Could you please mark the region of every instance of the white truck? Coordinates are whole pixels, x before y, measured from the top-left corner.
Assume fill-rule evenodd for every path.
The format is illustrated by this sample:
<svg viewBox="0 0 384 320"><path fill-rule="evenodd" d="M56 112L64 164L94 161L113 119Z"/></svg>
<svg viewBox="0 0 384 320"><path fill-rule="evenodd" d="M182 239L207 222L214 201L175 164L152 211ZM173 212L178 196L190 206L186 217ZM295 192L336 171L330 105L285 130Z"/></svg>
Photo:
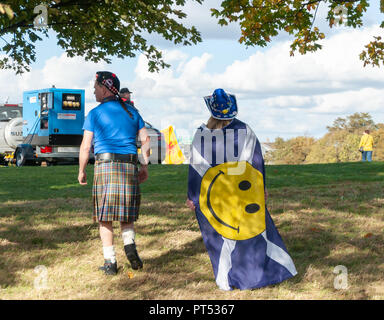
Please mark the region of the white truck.
<svg viewBox="0 0 384 320"><path fill-rule="evenodd" d="M23 141L23 131L22 104L0 104L0 163L7 164L13 157L13 153L19 143L20 145Z"/></svg>

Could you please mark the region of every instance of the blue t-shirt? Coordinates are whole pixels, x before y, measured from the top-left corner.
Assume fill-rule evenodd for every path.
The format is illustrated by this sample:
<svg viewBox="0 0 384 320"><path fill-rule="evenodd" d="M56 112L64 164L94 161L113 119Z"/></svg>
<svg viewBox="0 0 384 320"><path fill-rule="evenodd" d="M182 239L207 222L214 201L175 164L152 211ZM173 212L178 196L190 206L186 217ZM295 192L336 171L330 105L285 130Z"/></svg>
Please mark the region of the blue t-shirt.
<svg viewBox="0 0 384 320"><path fill-rule="evenodd" d="M84 122L83 129L94 133L94 154L104 153L137 154L136 138L138 131L144 127L144 122L138 111L133 108L127 103L125 105L133 116L133 120L117 100L112 100L101 104L89 112Z"/></svg>

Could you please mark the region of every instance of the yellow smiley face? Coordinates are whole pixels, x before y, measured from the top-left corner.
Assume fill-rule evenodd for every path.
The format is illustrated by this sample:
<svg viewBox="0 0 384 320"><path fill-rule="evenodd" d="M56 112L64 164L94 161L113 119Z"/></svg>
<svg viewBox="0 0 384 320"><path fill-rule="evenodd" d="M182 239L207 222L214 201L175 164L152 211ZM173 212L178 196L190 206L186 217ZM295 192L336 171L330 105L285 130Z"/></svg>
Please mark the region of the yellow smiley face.
<svg viewBox="0 0 384 320"><path fill-rule="evenodd" d="M240 162L227 162L208 169L202 179L199 201L201 211L215 230L224 237L233 240L245 240L257 236L265 230L265 211L264 188L263 175L245 160Z"/></svg>

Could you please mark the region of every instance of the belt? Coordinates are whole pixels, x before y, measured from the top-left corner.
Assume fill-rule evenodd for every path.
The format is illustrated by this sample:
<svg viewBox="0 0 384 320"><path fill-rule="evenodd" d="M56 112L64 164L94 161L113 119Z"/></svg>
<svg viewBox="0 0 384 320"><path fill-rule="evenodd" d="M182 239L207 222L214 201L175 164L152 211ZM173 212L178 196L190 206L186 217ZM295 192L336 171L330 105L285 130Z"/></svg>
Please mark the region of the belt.
<svg viewBox="0 0 384 320"><path fill-rule="evenodd" d="M138 158L136 154L126 154L106 153L100 153L102 154L97 154L95 155L95 159L96 161L105 162L113 162L111 161L120 162L137 164Z"/></svg>

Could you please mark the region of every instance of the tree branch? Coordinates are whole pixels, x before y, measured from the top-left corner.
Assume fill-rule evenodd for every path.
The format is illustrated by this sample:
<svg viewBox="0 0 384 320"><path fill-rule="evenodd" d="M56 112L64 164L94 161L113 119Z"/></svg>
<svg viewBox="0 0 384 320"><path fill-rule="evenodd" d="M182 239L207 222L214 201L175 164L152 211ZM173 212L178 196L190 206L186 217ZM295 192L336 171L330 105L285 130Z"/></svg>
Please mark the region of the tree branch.
<svg viewBox="0 0 384 320"><path fill-rule="evenodd" d="M103 0L69 0L65 2L61 1L60 1L53 5L47 8L50 9L56 9L68 7L75 5L91 6L96 3L100 3L105 1ZM30 23L31 21L32 20L38 16L38 13L32 15L30 19L25 19L9 26L0 31L0 36L12 31L17 30L15 29L23 27L26 28L30 28L34 25ZM50 25L55 25L53 24L47 24Z"/></svg>

